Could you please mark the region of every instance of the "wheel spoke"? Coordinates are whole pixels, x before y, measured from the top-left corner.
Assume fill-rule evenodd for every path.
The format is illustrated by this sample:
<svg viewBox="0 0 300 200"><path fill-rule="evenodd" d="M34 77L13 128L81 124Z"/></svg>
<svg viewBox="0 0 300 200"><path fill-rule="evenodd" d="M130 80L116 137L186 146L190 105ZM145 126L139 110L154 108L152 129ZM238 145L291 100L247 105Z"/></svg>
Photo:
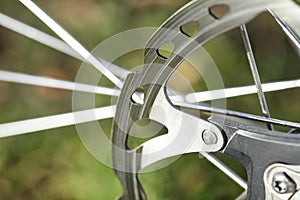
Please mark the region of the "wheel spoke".
<svg viewBox="0 0 300 200"><path fill-rule="evenodd" d="M20 121L0 124L0 138L18 135L28 133L62 127L82 123L93 121L110 118L114 117L115 110L115 106L108 106L104 107L74 112L68 113L49 116Z"/></svg>
<svg viewBox="0 0 300 200"><path fill-rule="evenodd" d="M75 91L99 94L113 96L119 96L120 92L120 90L116 89L98 86L96 86L68 81L55 79L53 78L43 77L25 74L21 73L5 71L4 70L0 70L0 81L14 82L17 83L26 84L30 85L47 87Z"/></svg>
<svg viewBox="0 0 300 200"><path fill-rule="evenodd" d="M83 58L69 46L64 42L52 36L37 29L26 24L1 13L0 14L0 25L8 29L16 32L31 39L38 41L40 43L53 48L59 51L71 56L80 60L83 60Z"/></svg>
<svg viewBox="0 0 300 200"><path fill-rule="evenodd" d="M269 8L269 11L270 13L279 25L290 40L292 43L296 48L298 54L300 57L300 39L289 26L288 24L287 24L281 19L272 11Z"/></svg>
<svg viewBox="0 0 300 200"><path fill-rule="evenodd" d="M117 87L122 88L123 84L121 80L120 80L111 72L93 55L75 39L57 23L50 17L41 9L34 3L30 0L18 0L23 4L34 14L52 30L62 39L74 50L85 59L98 70L104 75L113 83L117 86Z"/></svg>
<svg viewBox="0 0 300 200"><path fill-rule="evenodd" d="M176 106L182 107L185 108L197 110L219 114L230 116L232 116L246 119L253 120L265 123L275 124L277 125L291 127L300 129L300 123L287 121L273 118L267 118L265 117L252 114L235 111L230 110L226 109L211 107L207 105L201 104L203 105L189 103L181 102L175 102L173 99L172 103Z"/></svg>
<svg viewBox="0 0 300 200"><path fill-rule="evenodd" d="M237 183L239 185L246 190L247 190L247 182L243 179L227 166L217 158L213 155L205 152L201 152L199 153L203 156L210 162L218 168L224 173Z"/></svg>
<svg viewBox="0 0 300 200"><path fill-rule="evenodd" d="M15 72L11 72L3 70L0 70L0 81L5 81L38 86L49 87L53 88L70 90L84 92L100 94L114 96L119 96L120 91L116 89L104 87L78 83L46 77L42 77L20 73ZM253 94L257 92L255 85L250 86L246 86L233 88L229 88L217 90L207 91L195 93L190 93L185 96L185 100L189 103L193 103L206 101L239 96ZM268 92L289 89L293 88L300 87L300 79L297 80L276 82L272 83L262 84L263 91ZM172 100L179 97L175 95L168 97Z"/></svg>
<svg viewBox="0 0 300 200"><path fill-rule="evenodd" d="M239 195L235 200L245 200L247 197L247 191L245 191Z"/></svg>
<svg viewBox="0 0 300 200"><path fill-rule="evenodd" d="M68 55L77 59L85 62L84 58L81 56L68 45L63 41L53 36L43 32L35 28L1 13L0 14L0 25L8 29L16 32L22 35L34 40L38 42L54 49ZM126 70L121 67L120 67L100 58L98 58L105 66L109 66L111 71L117 76L123 79L128 75L129 71Z"/></svg>
<svg viewBox="0 0 300 200"><path fill-rule="evenodd" d="M253 78L256 86L259 99L262 111L265 117L270 118L270 114L266 100L262 87L262 86L259 74L254 56L250 41L248 34L247 29L245 24L242 24L240 27L242 37L246 52L249 63L252 73ZM273 128L272 124L268 124L268 128L271 130L273 130Z"/></svg>
<svg viewBox="0 0 300 200"><path fill-rule="evenodd" d="M213 100L226 98L235 97L252 94L257 93L257 89L255 85L251 85L249 86L245 86L232 88L228 88L216 90L200 92L187 94L186 99L187 102L193 103ZM262 84L262 88L263 92L270 92L282 90L295 88L300 87L300 79L295 80L287 81L282 81Z"/></svg>

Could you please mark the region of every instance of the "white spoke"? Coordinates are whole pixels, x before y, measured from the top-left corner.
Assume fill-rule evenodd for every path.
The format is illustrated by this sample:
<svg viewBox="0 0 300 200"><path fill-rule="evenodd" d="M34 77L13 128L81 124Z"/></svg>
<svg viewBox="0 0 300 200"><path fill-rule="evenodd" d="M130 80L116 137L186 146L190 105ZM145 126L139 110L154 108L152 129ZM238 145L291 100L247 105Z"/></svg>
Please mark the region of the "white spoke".
<svg viewBox="0 0 300 200"><path fill-rule="evenodd" d="M245 191L239 195L235 200L246 200L247 196L247 191Z"/></svg>
<svg viewBox="0 0 300 200"><path fill-rule="evenodd" d="M223 89L208 91L193 93L188 94L186 97L186 101L190 103L193 103L207 101L219 99L226 98L241 96L246 95L253 94L257 93L257 89L255 85L250 85L252 86L247 86L231 88L227 88ZM300 87L300 79L296 79L298 80L284 81L262 84L262 88L263 92L269 92L282 90Z"/></svg>
<svg viewBox="0 0 300 200"><path fill-rule="evenodd" d="M202 152L200 152L207 160L213 164L228 176L243 188L246 190L247 190L247 182L239 176L227 166L219 160L219 159L212 155L208 153Z"/></svg>
<svg viewBox="0 0 300 200"><path fill-rule="evenodd" d="M20 121L0 124L0 138L18 135L28 133L45 130L61 127L82 123L93 121L110 118L114 117L115 111L115 106L109 106L87 110L55 115Z"/></svg>
<svg viewBox="0 0 300 200"><path fill-rule="evenodd" d="M37 41L45 45L53 48L59 51L69 55L80 60L84 59L64 42L54 37L35 28L27 25L19 21L12 18L1 13L0 14L0 25L6 28L16 32L29 38Z"/></svg>
<svg viewBox="0 0 300 200"><path fill-rule="evenodd" d="M30 85L47 87L67 90L84 92L100 94L114 96L119 96L120 92L120 90L111 88L96 86L86 84L78 83L62 80L55 79L46 77L42 77L14 72L4 71L5 70L0 70L0 81L14 82L17 83L26 84Z"/></svg>
<svg viewBox="0 0 300 200"><path fill-rule="evenodd" d="M56 38L35 28L30 26L10 17L0 13L0 25L4 27L34 40L38 42L54 49L68 55L78 59L82 61L85 61L83 57L82 57L68 45L63 41ZM105 66L109 66L112 73L123 79L128 75L129 71L126 70L120 67L100 58L98 58Z"/></svg>
<svg viewBox="0 0 300 200"><path fill-rule="evenodd" d="M61 38L71 47L79 54L104 75L110 80L117 86L122 89L123 84L117 77L108 70L106 68L101 62L86 49L75 39L66 31L42 10L34 3L30 0L18 0L22 3L33 13L42 21Z"/></svg>
<svg viewBox="0 0 300 200"><path fill-rule="evenodd" d="M221 114L222 115L233 116L238 118L242 118L256 121L266 123L294 128L299 129L300 127L300 123L283 120L274 118L267 118L262 116L246 113L231 110L220 108L215 107L211 107L208 105L202 104L197 104L181 102L175 102L173 99L172 103L173 105L178 106L185 108L201 111L205 112Z"/></svg>
<svg viewBox="0 0 300 200"><path fill-rule="evenodd" d="M286 23L272 11L269 9L270 14L271 14L282 29L288 37L292 43L295 47L298 54L300 57L300 39L289 26L287 23ZM300 13L296 12L294 13L297 14L299 16L298 14Z"/></svg>

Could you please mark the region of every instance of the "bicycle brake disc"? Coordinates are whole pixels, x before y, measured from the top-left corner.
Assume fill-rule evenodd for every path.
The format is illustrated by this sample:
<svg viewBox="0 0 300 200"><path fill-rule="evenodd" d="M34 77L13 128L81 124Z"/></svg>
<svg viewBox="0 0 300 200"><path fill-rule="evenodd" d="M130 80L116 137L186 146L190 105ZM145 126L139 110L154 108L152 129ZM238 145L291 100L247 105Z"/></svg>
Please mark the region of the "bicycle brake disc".
<svg viewBox="0 0 300 200"><path fill-rule="evenodd" d="M286 163L285 169L295 172L291 166L300 165L300 136L296 134L290 134L254 127L227 119L213 118L208 121L181 112L172 104L167 95L165 87L168 79L187 56L191 54L196 48L217 36L250 21L259 14L266 11L271 13L286 24L296 39L300 37L300 14L299 7L291 1L273 0L247 0L243 1L237 0L199 0L191 2L182 8L166 21L154 34L146 45L144 57L144 65L141 71L131 73L127 78L118 101L113 128L113 162L116 173L122 184L124 192L122 199L127 200L138 200L147 198L137 177L139 170L155 162L171 156L194 152L214 152L218 151L227 154L240 161L247 170L248 180L248 199L252 200L263 199L273 199L290 198L299 189L296 185L293 191L282 193L274 196L274 191L267 186L270 172L270 165L277 163ZM134 122L143 118L149 118L165 125L169 131L166 135L152 139L134 149L128 149L128 143L129 131ZM193 34L189 34L182 29L183 25L192 22L197 22L201 27ZM174 48L170 55L166 57L160 54L158 49L166 43L172 43ZM144 88L144 100L138 104L135 100L136 92L140 88ZM202 136L206 131L213 134L211 145L207 145ZM154 109L155 106L160 106L170 117L165 121L160 118L160 109ZM284 125L300 128L298 123L288 123ZM197 127L197 131L191 130L190 125ZM174 137L174 131L179 131ZM299 46L299 39L295 44ZM291 173L286 171L285 174Z"/></svg>

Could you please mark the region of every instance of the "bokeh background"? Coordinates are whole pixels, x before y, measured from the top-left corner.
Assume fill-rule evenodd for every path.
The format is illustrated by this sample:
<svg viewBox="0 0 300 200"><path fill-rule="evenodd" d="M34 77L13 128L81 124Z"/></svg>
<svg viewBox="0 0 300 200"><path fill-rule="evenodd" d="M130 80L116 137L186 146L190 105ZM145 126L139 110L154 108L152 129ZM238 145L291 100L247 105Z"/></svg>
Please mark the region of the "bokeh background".
<svg viewBox="0 0 300 200"><path fill-rule="evenodd" d="M35 199L56 200L78 200L115 199L122 194L121 187L112 169L105 166L92 157L81 143L74 126L38 132L14 137L0 139L0 200L31 200ZM50 1L42 0L35 1L62 25L86 47L92 49L103 40L115 34L132 28L143 27L157 27L173 13L188 1L184 0L128 0L124 1L110 0L54 0ZM217 169L196 154L183 156L171 165L163 169L150 173L142 174L140 178L148 195L150 200L176 199L218 199L227 200L236 198L243 190ZM0 26L0 69L43 76L48 76L68 80L74 80L76 73L80 66L81 62L6 29ZM261 76L263 82L268 82L292 79L298 79L300 74L299 58L278 26L267 14L260 15L248 26ZM4 82L0 82L0 123L8 122L68 112L72 112L72 92L60 90ZM205 47L219 68L226 87L240 86L253 84L252 78L238 30L233 30L209 42ZM278 118L299 121L299 89L293 89L286 91L266 94L272 116ZM50 30L17 1L1 0L0 11L48 33L53 34ZM257 95L249 95L244 97L227 99L227 108L261 115ZM234 160L222 155L216 155L245 178L245 172L242 166ZM118 63L123 66L129 66L134 58L121 59ZM192 79L193 74L183 72L185 77ZM201 80L195 80L194 85L200 84ZM102 101L100 96L96 101ZM287 130L276 127L280 130Z"/></svg>

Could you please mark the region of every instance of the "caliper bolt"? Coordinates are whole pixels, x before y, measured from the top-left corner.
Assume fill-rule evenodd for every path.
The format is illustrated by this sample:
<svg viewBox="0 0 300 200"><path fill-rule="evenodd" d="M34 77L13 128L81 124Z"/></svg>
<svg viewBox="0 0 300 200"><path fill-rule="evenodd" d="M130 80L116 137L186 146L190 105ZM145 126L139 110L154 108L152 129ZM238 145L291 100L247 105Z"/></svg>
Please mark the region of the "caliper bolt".
<svg viewBox="0 0 300 200"><path fill-rule="evenodd" d="M217 136L216 135L213 131L207 129L203 131L202 134L202 138L205 144L210 145L216 144L218 140Z"/></svg>
<svg viewBox="0 0 300 200"><path fill-rule="evenodd" d="M279 173L274 174L272 181L272 186L275 191L280 194L282 194L294 192L296 191L296 185L295 183L286 173L282 172L277 172Z"/></svg>

